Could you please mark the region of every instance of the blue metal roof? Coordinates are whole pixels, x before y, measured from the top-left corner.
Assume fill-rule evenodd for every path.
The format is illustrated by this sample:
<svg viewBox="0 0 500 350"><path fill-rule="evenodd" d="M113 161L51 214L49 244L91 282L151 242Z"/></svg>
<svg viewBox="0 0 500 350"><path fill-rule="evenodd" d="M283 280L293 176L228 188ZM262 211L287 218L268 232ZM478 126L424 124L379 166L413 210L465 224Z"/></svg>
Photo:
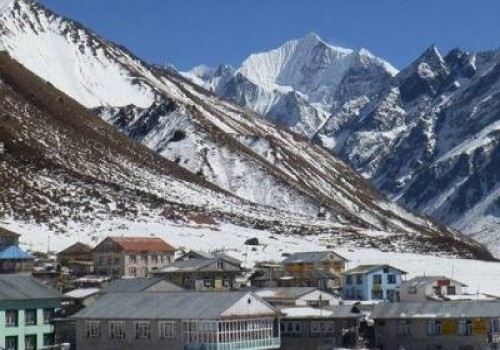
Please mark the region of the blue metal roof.
<svg viewBox="0 0 500 350"><path fill-rule="evenodd" d="M0 253L0 260L33 260L34 258L33 256L17 247L18 246L10 246L5 249L1 252Z"/></svg>

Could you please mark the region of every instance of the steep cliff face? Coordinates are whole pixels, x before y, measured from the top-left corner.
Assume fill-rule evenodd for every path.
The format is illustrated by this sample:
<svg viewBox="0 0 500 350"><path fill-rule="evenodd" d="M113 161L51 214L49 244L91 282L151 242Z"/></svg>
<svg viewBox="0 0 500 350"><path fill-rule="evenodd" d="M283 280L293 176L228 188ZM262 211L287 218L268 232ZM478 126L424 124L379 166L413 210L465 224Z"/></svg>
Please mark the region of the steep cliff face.
<svg viewBox="0 0 500 350"><path fill-rule="evenodd" d="M33 82L21 86L14 76L4 72L14 93L20 93L28 101L19 100L14 118L19 126L14 133L9 126L13 121L3 124L9 148L16 150L4 168L13 171L20 167L16 145L41 141L43 150L56 149L50 161L60 160L48 177L56 177L60 187L64 188L64 209L48 210L59 207L50 201L50 187L32 177L31 162L38 164L38 157L30 158L23 176L30 179L26 188L28 192L41 192L40 200L24 201L21 192L5 201L6 211L12 220L31 220L42 211L45 222L64 217L57 225L63 230L66 221L81 220L81 213L88 213L89 220L99 222L114 215L113 207L126 208L129 200L134 212L142 221L165 215L169 218L187 220L198 212L217 222L227 222L279 232L309 234L321 232L337 237L339 243L350 242L399 250L445 252L464 255L489 256L481 246L454 231L412 214L386 201L373 187L325 149L311 143L308 138L278 127L246 109L222 100L170 70L151 66L124 49L102 38L79 24L60 17L36 3L28 0L13 0L5 7L0 17L2 43L7 54L47 82L29 78ZM135 155L124 154L119 145L106 145L105 138L118 139L118 135L100 123L81 106L74 106L72 98L96 112L108 123L156 153L131 142L122 147L137 149ZM82 194L77 201L86 203L83 188L92 189L94 183L104 184L87 205L72 212L70 186L64 177L57 177L55 171L75 176L75 191ZM33 103L32 99L39 101L44 110L22 117L23 103ZM323 43L323 52L309 68L313 70L323 69L325 60L333 58ZM103 215L91 205L104 196L107 188L112 188L110 203L102 208ZM320 75L306 84L310 90L324 83ZM48 93L40 96L34 86L49 89ZM55 129L65 136L64 143L59 143ZM221 67L218 73L231 72L229 67ZM288 70L271 71L281 77ZM31 203L37 203L35 216L31 211ZM14 67L15 63L6 59L5 66ZM292 77L303 80L309 73ZM65 103L70 103L74 108L64 110ZM302 98L305 93L298 91L296 95ZM351 55L339 50L338 55ZM140 159L149 156L147 163ZM85 118L92 119L87 126Z"/></svg>
<svg viewBox="0 0 500 350"><path fill-rule="evenodd" d="M345 49L335 50L313 35L300 40L292 41L275 50L250 56L239 69L231 69L219 76L215 71L197 78L195 70L184 75L241 105L257 111L273 122L300 133L330 150L349 164L395 202L451 225L490 244L496 250L500 224L498 171L494 169L498 154L498 124L499 120L498 95L498 80L499 50L473 54L453 49L444 58L436 47L430 47L411 65L399 72L364 50L357 52ZM288 73L287 67L294 67L293 73ZM296 54L306 50L310 55Z"/></svg>

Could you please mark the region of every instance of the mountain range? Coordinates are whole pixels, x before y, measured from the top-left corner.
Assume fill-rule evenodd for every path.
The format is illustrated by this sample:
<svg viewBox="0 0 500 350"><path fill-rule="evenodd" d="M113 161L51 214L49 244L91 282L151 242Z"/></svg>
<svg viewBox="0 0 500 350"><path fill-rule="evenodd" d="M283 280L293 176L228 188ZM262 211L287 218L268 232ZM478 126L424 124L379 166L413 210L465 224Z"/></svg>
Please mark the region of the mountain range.
<svg viewBox="0 0 500 350"><path fill-rule="evenodd" d="M363 49L357 51L331 46L312 32L301 39L289 41L275 50L250 55L238 69L223 64L216 69L200 66L182 74L194 82L241 106L254 110L273 122L301 134L346 162L359 174L370 181L392 201L406 208L449 225L484 243L494 252L500 251L500 146L500 50L471 53L455 49L443 55L436 46L431 46L406 68L398 70L382 59Z"/></svg>
<svg viewBox="0 0 500 350"><path fill-rule="evenodd" d="M0 121L0 135L6 150L0 161L0 179L3 189L0 199L2 218L11 227L24 222L37 223L48 230L68 234L72 223L80 223L80 229L94 232L105 222L116 216L144 222L160 217L173 222L229 223L281 234L330 234L340 244L376 247L389 250L429 252L491 259L489 252L480 244L454 230L426 218L415 215L388 201L351 168L305 136L278 126L253 112L222 99L193 83L177 72L146 63L124 48L105 39L78 23L59 16L36 2L29 0L12 0L1 2L0 35L2 50L0 62L2 117ZM389 64L374 58L382 69L391 70ZM311 86L322 81L319 76Z"/></svg>

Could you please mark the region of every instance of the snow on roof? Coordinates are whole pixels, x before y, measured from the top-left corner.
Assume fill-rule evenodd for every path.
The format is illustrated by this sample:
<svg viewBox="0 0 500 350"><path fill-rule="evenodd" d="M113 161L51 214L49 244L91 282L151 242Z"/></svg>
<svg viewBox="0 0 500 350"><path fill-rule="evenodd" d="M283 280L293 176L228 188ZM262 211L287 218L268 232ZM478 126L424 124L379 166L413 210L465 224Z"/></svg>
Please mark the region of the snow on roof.
<svg viewBox="0 0 500 350"><path fill-rule="evenodd" d="M79 288L66 293L65 292L65 296L72 298L78 299L82 299L95 294L99 293L100 289L98 288Z"/></svg>
<svg viewBox="0 0 500 350"><path fill-rule="evenodd" d="M303 307L293 307L281 308L280 311L285 314L284 318L362 318L366 316L362 313L354 311L354 307L351 305L336 305L323 308Z"/></svg>

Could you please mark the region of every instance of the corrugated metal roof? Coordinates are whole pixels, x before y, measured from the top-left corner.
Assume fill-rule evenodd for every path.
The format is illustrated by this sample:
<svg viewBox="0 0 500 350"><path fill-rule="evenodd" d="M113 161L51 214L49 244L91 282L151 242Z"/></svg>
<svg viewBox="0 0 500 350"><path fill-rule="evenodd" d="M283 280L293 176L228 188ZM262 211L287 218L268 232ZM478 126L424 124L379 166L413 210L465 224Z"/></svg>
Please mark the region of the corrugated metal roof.
<svg viewBox="0 0 500 350"><path fill-rule="evenodd" d="M282 262L283 264L304 263L316 263L324 261L329 259L328 258L332 253L335 258L333 260L349 261L347 259L332 251L320 251L318 252L298 252L291 255L286 259Z"/></svg>
<svg viewBox="0 0 500 350"><path fill-rule="evenodd" d="M34 257L30 254L22 250L16 246L10 246L5 249L1 252L0 253L0 260L34 260Z"/></svg>
<svg viewBox="0 0 500 350"><path fill-rule="evenodd" d="M127 237L107 237L113 241L123 250L129 252L175 252L176 249L162 239L158 237Z"/></svg>
<svg viewBox="0 0 500 350"><path fill-rule="evenodd" d="M109 294L105 295L89 306L72 317L76 318L107 319L215 319L220 318L221 314L247 295L252 294L248 292L170 292L166 293L127 293ZM278 311L274 308L269 306L273 313Z"/></svg>
<svg viewBox="0 0 500 350"><path fill-rule="evenodd" d="M63 250L57 254L58 256L63 255L81 254L85 254L92 253L92 248L86 244L79 242L76 243Z"/></svg>
<svg viewBox="0 0 500 350"><path fill-rule="evenodd" d="M446 301L438 302L428 301L430 302L408 303L384 303L376 305L370 317L373 319L384 319L417 318L423 319L446 318L459 318L482 317L500 317L500 301Z"/></svg>
<svg viewBox="0 0 500 350"><path fill-rule="evenodd" d="M256 294L264 299L270 300L273 299L285 299L294 300L302 296L318 290L318 288L314 287L276 287L274 288L266 288L260 289L255 291L255 295Z"/></svg>
<svg viewBox="0 0 500 350"><path fill-rule="evenodd" d="M383 268L386 267L399 271L403 274L407 274L407 272L397 268L390 265L360 265L358 266L348 270L343 273L344 275L355 274L363 274L371 272L377 269Z"/></svg>
<svg viewBox="0 0 500 350"><path fill-rule="evenodd" d="M401 286L420 286L430 284L436 282L436 281L445 280L453 281L454 283L462 286L467 287L467 285L463 283L449 278L444 276L418 276L402 283Z"/></svg>
<svg viewBox="0 0 500 350"><path fill-rule="evenodd" d="M214 263L219 260L222 260L230 264L235 266L235 268L239 268L241 263L238 259L236 264L234 263L235 259L228 259L223 255L216 255L215 257L209 258L199 258L184 260L179 260L165 267L154 272L157 273L182 272L192 272L197 271L209 265ZM224 271L224 268L220 269Z"/></svg>
<svg viewBox="0 0 500 350"><path fill-rule="evenodd" d="M107 286L101 290L101 294L114 293L136 293L145 291L150 288L161 282L165 284L170 291L181 291L184 289L176 285L161 278L134 278L132 279L122 279L114 280Z"/></svg>
<svg viewBox="0 0 500 350"><path fill-rule="evenodd" d="M30 275L14 274L7 275L0 275L0 300L19 300L42 299L60 299L64 297L53 289L45 285L41 282Z"/></svg>
<svg viewBox="0 0 500 350"><path fill-rule="evenodd" d="M285 314L284 319L305 319L316 318L339 319L356 319L363 318L366 316L358 311L357 311L356 307L349 305L336 305L322 308L302 307L295 307L281 308L280 310Z"/></svg>

